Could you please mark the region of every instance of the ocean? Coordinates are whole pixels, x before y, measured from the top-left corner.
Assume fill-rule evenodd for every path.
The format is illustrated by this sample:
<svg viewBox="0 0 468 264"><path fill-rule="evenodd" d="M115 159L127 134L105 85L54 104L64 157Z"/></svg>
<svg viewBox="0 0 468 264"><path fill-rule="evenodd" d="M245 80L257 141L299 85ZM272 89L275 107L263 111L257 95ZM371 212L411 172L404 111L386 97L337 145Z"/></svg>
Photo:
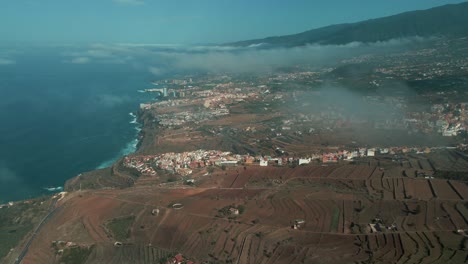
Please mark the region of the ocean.
<svg viewBox="0 0 468 264"><path fill-rule="evenodd" d="M50 193L46 188L54 187L59 190L66 180L86 171L109 166L120 157L135 151L140 124L137 123L135 114L138 110L139 103L153 100L152 95L136 92L140 89L150 88L154 77L145 64L133 64L110 61L77 60L72 63L65 61L62 51L47 49L15 55L15 64L0 65L0 203L13 200L26 199Z"/></svg>

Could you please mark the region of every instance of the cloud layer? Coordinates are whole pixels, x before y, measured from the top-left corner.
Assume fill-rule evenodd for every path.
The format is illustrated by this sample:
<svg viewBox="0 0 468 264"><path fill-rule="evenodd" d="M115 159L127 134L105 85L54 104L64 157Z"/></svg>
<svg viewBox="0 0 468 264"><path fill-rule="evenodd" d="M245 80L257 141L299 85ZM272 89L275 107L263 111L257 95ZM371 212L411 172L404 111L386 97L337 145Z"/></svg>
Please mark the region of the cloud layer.
<svg viewBox="0 0 468 264"><path fill-rule="evenodd" d="M120 4L135 5L140 5L144 4L144 1L142 0L112 0L115 2Z"/></svg>
<svg viewBox="0 0 468 264"><path fill-rule="evenodd" d="M16 63L16 61L10 59L0 58L0 65L11 65Z"/></svg>
<svg viewBox="0 0 468 264"><path fill-rule="evenodd" d="M216 46L191 46L160 44L93 44L84 49L76 46L62 55L68 58L64 62L79 64L94 63L127 64L144 69L156 76L161 76L172 73L197 72L223 73L232 72L238 73L261 72L267 72L286 67L293 67L302 65L315 66L331 65L343 59L361 55L388 52L395 50L400 50L422 42L427 39L413 38L398 39L370 44L356 43L351 43L344 45L311 45L293 48L273 48L262 44L246 47Z"/></svg>

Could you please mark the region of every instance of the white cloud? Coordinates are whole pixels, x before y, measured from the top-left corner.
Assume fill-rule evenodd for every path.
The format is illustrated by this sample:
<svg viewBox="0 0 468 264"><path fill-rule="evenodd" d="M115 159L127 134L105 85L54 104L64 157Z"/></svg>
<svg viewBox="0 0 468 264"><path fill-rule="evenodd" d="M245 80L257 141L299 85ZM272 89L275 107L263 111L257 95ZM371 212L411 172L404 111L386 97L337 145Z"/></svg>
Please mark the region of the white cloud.
<svg viewBox="0 0 468 264"><path fill-rule="evenodd" d="M129 98L125 96L121 96L110 94L101 94L103 95L98 95L92 103L97 103L105 107L114 107L122 104L128 101L130 99Z"/></svg>
<svg viewBox="0 0 468 264"><path fill-rule="evenodd" d="M9 65L14 64L17 62L13 60L0 58L0 65Z"/></svg>
<svg viewBox="0 0 468 264"><path fill-rule="evenodd" d="M144 4L144 1L142 0L112 0L115 2L121 4L136 5L140 5Z"/></svg>
<svg viewBox="0 0 468 264"><path fill-rule="evenodd" d="M149 72L150 72L155 75L158 76L163 74L164 72L164 70L160 68L156 67L150 67L148 68Z"/></svg>
<svg viewBox="0 0 468 264"><path fill-rule="evenodd" d="M291 48L261 48L265 44L246 47L212 46L195 46L173 50L163 49L158 50L153 49L153 53L161 62L165 63L165 68L171 71L178 70L189 70L212 72L266 72L285 67L291 67L299 65L308 65L317 66L337 62L345 58L367 54L380 53L384 53L396 49L402 48L413 43L418 43L426 40L417 38L409 38L405 39L395 39L390 41L367 44L356 42L350 43L343 45L319 45L317 44Z"/></svg>
<svg viewBox="0 0 468 264"><path fill-rule="evenodd" d="M0 184L6 184L15 183L19 181L19 179L17 175L10 169L9 169L3 161L0 161Z"/></svg>
<svg viewBox="0 0 468 264"><path fill-rule="evenodd" d="M73 58L70 62L70 63L77 64L85 64L90 62L91 60L90 58L86 57L76 57L78 58Z"/></svg>

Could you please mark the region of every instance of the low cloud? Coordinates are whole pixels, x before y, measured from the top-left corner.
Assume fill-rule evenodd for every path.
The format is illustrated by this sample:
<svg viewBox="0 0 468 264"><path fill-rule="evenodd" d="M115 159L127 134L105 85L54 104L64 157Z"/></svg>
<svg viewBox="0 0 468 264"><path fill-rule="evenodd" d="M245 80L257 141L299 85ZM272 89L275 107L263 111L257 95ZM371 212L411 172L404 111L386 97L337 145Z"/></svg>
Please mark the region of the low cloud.
<svg viewBox="0 0 468 264"><path fill-rule="evenodd" d="M114 2L119 4L134 5L143 5L145 2L142 0L113 0Z"/></svg>
<svg viewBox="0 0 468 264"><path fill-rule="evenodd" d="M389 51L395 48L401 49L419 40L409 39L402 40L393 40L386 42L382 42L371 44L365 44L356 42L343 45L310 45L292 48L266 48L265 45L259 45L247 47L205 46L191 47L184 49L175 49L171 50L155 51L156 56L174 70L188 70L212 72L266 72L285 67L291 67L301 65L320 66L337 62L341 59L366 54Z"/></svg>
<svg viewBox="0 0 468 264"><path fill-rule="evenodd" d="M5 184L9 184L16 183L20 182L20 180L18 176L17 176L15 172L8 168L4 162L0 162L0 183L1 185Z"/></svg>
<svg viewBox="0 0 468 264"><path fill-rule="evenodd" d="M129 98L124 96L120 96L109 94L101 94L103 95L98 95L95 102L102 106L107 107L114 107L122 104L128 101L130 99Z"/></svg>
<svg viewBox="0 0 468 264"><path fill-rule="evenodd" d="M157 67L149 67L148 69L150 73L154 74L152 75L158 76L163 75L165 73L164 69Z"/></svg>
<svg viewBox="0 0 468 264"><path fill-rule="evenodd" d="M61 55L65 57L64 63L84 64L93 62L93 63L116 64L124 64L134 60L134 55L138 55L139 48L131 48L119 45L114 45L95 44L85 47L64 47L65 51Z"/></svg>
<svg viewBox="0 0 468 264"><path fill-rule="evenodd" d="M161 76L168 73L177 72L187 72L194 71L198 72L225 73L231 72L235 73L266 72L274 71L286 67L305 66L320 67L326 65L331 65L344 59L362 55L388 53L404 49L428 40L421 38L406 38L368 44L355 42L344 45L309 45L291 48L272 47L267 44L252 45L248 47L218 46L210 46L206 45L190 46L166 44L128 44L130 43L108 45L104 44L95 44L85 48L74 48L63 54L73 63L101 63L126 64L146 70L156 76Z"/></svg>
<svg viewBox="0 0 468 264"><path fill-rule="evenodd" d="M0 65L9 65L16 64L16 61L9 59L0 58Z"/></svg>
<svg viewBox="0 0 468 264"><path fill-rule="evenodd" d="M90 62L91 60L90 58L86 57L77 57L72 59L71 58L70 63L77 64L86 64Z"/></svg>

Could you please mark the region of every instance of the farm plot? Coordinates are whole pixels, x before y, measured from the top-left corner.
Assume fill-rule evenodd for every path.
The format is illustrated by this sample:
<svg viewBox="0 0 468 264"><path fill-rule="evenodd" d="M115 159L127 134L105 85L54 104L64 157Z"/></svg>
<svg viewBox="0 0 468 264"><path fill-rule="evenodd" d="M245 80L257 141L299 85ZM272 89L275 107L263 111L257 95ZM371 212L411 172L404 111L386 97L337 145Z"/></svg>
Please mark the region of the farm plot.
<svg viewBox="0 0 468 264"><path fill-rule="evenodd" d="M111 244L104 245L100 244L96 248L91 254L89 258L87 263L98 263L103 260L95 253L98 252L100 256L105 255L107 263L128 263L145 264L158 263L178 253L169 251L159 248L145 245L129 244L125 244L120 247L116 247Z"/></svg>
<svg viewBox="0 0 468 264"><path fill-rule="evenodd" d="M421 169L427 171L434 171L434 167L433 169L432 165L429 160L425 158L422 158L418 160L420 165Z"/></svg>
<svg viewBox="0 0 468 264"><path fill-rule="evenodd" d="M448 215L448 217L453 225L454 225L454 229L452 230L464 229L468 228L468 223L466 220L467 215L463 215L462 211L458 210L457 205L456 203L447 202L443 202L441 205L444 212L445 211Z"/></svg>
<svg viewBox="0 0 468 264"><path fill-rule="evenodd" d="M468 161L464 159L461 155L453 151L444 151L442 152L433 153L429 155L429 160L430 162L436 170L445 171L468 171Z"/></svg>
<svg viewBox="0 0 468 264"><path fill-rule="evenodd" d="M408 179L404 179L404 183L406 192L408 198L416 198L424 200L428 200L434 198L431 188L428 181L426 180Z"/></svg>
<svg viewBox="0 0 468 264"><path fill-rule="evenodd" d="M383 168L377 168L376 166L376 169L374 169L371 175L369 175L368 179L379 179L383 177L384 176L384 172Z"/></svg>
<svg viewBox="0 0 468 264"><path fill-rule="evenodd" d="M452 188L463 200L467 200L468 198L468 183L465 182L455 181L450 180L448 183Z"/></svg>
<svg viewBox="0 0 468 264"><path fill-rule="evenodd" d="M260 189L209 189L201 192L195 196L192 197L196 198L203 199L211 200L209 199L214 199L218 200L223 199L229 200L229 199L233 200L240 199L251 199L261 194L264 190Z"/></svg>
<svg viewBox="0 0 468 264"><path fill-rule="evenodd" d="M377 167L373 166L364 166L360 165L362 166L355 166L357 167L348 178L357 179L366 179L370 177L374 172L374 171L378 169Z"/></svg>
<svg viewBox="0 0 468 264"><path fill-rule="evenodd" d="M342 221L342 216L339 204L342 204L342 202L337 203L337 202L330 200L324 200L322 201L306 199L304 201L307 206L306 214L304 218L306 220L306 224L305 224L303 229L318 232L329 232L333 230L334 232L338 231L339 222Z"/></svg>
<svg viewBox="0 0 468 264"><path fill-rule="evenodd" d="M392 182L393 184L393 188L394 198L397 200L402 200L406 198L406 193L405 189L404 182L403 178L394 178Z"/></svg>
<svg viewBox="0 0 468 264"><path fill-rule="evenodd" d="M331 199L335 198L339 194L350 194L351 197L369 193L365 185L365 181L361 180L354 180L332 179L317 179L299 178L295 178L284 183L279 187L286 188L293 188L299 190L310 190L306 197L317 197L317 199ZM319 196L315 195L316 193L320 194ZM325 193L329 192L329 194Z"/></svg>
<svg viewBox="0 0 468 264"><path fill-rule="evenodd" d="M363 250L367 250L373 252L369 257L369 262L386 263L450 263L463 263L465 258L467 257L467 253L460 249L456 244L462 240L462 236L447 232L407 232L396 234L383 234L363 236L358 237L359 245ZM463 260L460 262L456 261Z"/></svg>
<svg viewBox="0 0 468 264"><path fill-rule="evenodd" d="M237 174L237 176L234 181L230 187L233 188L240 188L244 187L249 180L251 176L252 175L250 175L246 173L239 173L241 174Z"/></svg>
<svg viewBox="0 0 468 264"><path fill-rule="evenodd" d="M251 167L247 167L246 171L242 171L241 175L247 174L245 177L249 177L247 182L247 186L266 186L270 185L274 182L283 182L290 179L299 178L326 178L336 169L340 166L299 166L294 168L278 167Z"/></svg>
<svg viewBox="0 0 468 264"><path fill-rule="evenodd" d="M372 174L376 167L373 167L365 165L347 165L349 166L344 166L338 167L334 170L328 175L329 178L350 179L365 179L369 178Z"/></svg>
<svg viewBox="0 0 468 264"><path fill-rule="evenodd" d="M401 177L405 177L405 170L407 170L407 167L406 169L402 167L398 166L393 166L384 170L384 177L389 178Z"/></svg>
<svg viewBox="0 0 468 264"><path fill-rule="evenodd" d="M221 177L222 179L220 185L220 187L224 188L228 188L232 186L233 185L235 180L237 179L238 175L238 174L233 171L228 171L230 172L226 173L228 175L215 175L215 177Z"/></svg>
<svg viewBox="0 0 468 264"><path fill-rule="evenodd" d="M432 185L436 194L438 199L458 200L462 198L454 191L454 190L451 186L448 181L444 180L431 180Z"/></svg>
<svg viewBox="0 0 468 264"><path fill-rule="evenodd" d="M410 158L409 159L410 167L417 170L421 170L423 169L421 165L420 164L418 159Z"/></svg>
<svg viewBox="0 0 468 264"><path fill-rule="evenodd" d="M357 169L358 166L338 166L340 167L336 167L331 173L326 176L329 178L346 178L350 176L355 169Z"/></svg>

